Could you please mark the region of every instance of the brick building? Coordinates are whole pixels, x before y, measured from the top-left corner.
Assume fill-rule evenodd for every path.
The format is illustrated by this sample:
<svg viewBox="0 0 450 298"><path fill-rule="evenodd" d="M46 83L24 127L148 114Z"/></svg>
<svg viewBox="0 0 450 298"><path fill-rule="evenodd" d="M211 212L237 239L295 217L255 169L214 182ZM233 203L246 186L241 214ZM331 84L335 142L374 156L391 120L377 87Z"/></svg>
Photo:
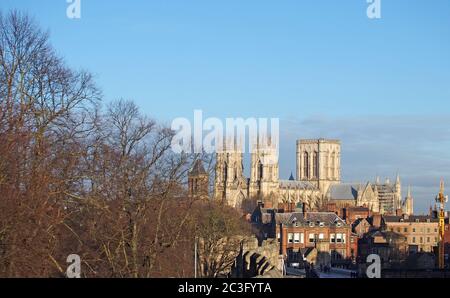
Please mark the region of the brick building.
<svg viewBox="0 0 450 298"><path fill-rule="evenodd" d="M356 237L352 235L351 226L334 213L330 212L294 212L290 213L279 213L275 214L276 230L276 236L280 244L280 251L288 260L301 260L312 250L316 250L317 257L317 264L328 265L342 261L348 261L354 259L357 254L357 242Z"/></svg>
<svg viewBox="0 0 450 298"><path fill-rule="evenodd" d="M450 246L450 227L449 218L446 218L445 221L445 232L444 237L445 255L445 261L447 269L449 266L450 268L449 264Z"/></svg>
<svg viewBox="0 0 450 298"><path fill-rule="evenodd" d="M438 219L432 216L409 216L405 215L403 216L385 216L383 219L383 223L384 230L394 232L402 235L406 237L410 253L421 252L433 252L434 248L438 246L438 241L439 237L438 232Z"/></svg>
<svg viewBox="0 0 450 298"><path fill-rule="evenodd" d="M353 231L358 237L359 238L363 238L363 236L373 229L373 227L371 223L371 219L368 219L364 218L362 219L358 219L352 223L352 227Z"/></svg>
<svg viewBox="0 0 450 298"><path fill-rule="evenodd" d="M343 209L343 218L348 224L352 224L356 221L360 219L366 219L370 217L372 213L369 208L363 207L349 207Z"/></svg>
<svg viewBox="0 0 450 298"><path fill-rule="evenodd" d="M383 268L390 268L394 264L400 264L404 260L405 260L408 253L408 248L407 237L396 232L388 231L372 230L364 235L359 241L358 250L359 248L358 255L361 262L364 263L368 256L372 254L376 254L380 256Z"/></svg>

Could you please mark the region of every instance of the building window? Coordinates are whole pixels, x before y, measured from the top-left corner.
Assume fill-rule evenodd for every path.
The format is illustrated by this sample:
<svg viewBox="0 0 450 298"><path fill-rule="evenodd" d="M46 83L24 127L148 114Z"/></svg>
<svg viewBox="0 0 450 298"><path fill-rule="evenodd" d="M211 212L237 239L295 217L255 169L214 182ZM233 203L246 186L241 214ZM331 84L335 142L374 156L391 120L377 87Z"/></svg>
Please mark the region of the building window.
<svg viewBox="0 0 450 298"><path fill-rule="evenodd" d="M300 243L300 233L295 233L294 236L294 243Z"/></svg>
<svg viewBox="0 0 450 298"><path fill-rule="evenodd" d="M311 233L309 235L309 241L310 243L314 243L315 241L315 234Z"/></svg>
<svg viewBox="0 0 450 298"><path fill-rule="evenodd" d="M338 243L342 243L342 241L343 235L340 233L339 232L336 236L336 242Z"/></svg>
<svg viewBox="0 0 450 298"><path fill-rule="evenodd" d="M305 152L304 155L304 177L308 179L310 175L309 174L309 156L308 152Z"/></svg>
<svg viewBox="0 0 450 298"><path fill-rule="evenodd" d="M304 241L304 233L301 233L300 236L300 243L302 243L303 245Z"/></svg>
<svg viewBox="0 0 450 298"><path fill-rule="evenodd" d="M427 243L430 243L431 242L430 237L427 237Z"/></svg>
<svg viewBox="0 0 450 298"><path fill-rule="evenodd" d="M325 234L321 233L319 235L319 240L324 240L324 235Z"/></svg>
<svg viewBox="0 0 450 298"><path fill-rule="evenodd" d="M314 152L313 159L313 176L314 178L318 178L319 176L319 156L317 152Z"/></svg>
<svg viewBox="0 0 450 298"><path fill-rule="evenodd" d="M413 237L412 240L413 243L416 243L416 237Z"/></svg>
<svg viewBox="0 0 450 298"><path fill-rule="evenodd" d="M336 154L334 151L331 156L331 172L332 172L331 174L332 178L336 178L336 166L337 168Z"/></svg>
<svg viewBox="0 0 450 298"><path fill-rule="evenodd" d="M330 243L335 243L336 242L335 238L335 234L330 234Z"/></svg>
<svg viewBox="0 0 450 298"><path fill-rule="evenodd" d="M288 243L293 243L293 233L288 233Z"/></svg>
<svg viewBox="0 0 450 298"><path fill-rule="evenodd" d="M228 179L228 165L229 164L225 163L223 171L224 171L223 173L224 181L227 181Z"/></svg>
<svg viewBox="0 0 450 298"><path fill-rule="evenodd" d="M264 176L263 177L264 172L263 174L264 169L263 164L260 162L259 161L258 170L259 168L258 172L258 176L259 180L263 180L263 178Z"/></svg>
<svg viewBox="0 0 450 298"><path fill-rule="evenodd" d="M413 227L413 233L417 232L416 231L415 227L414 229Z"/></svg>
<svg viewBox="0 0 450 298"><path fill-rule="evenodd" d="M404 233L407 233L408 232L408 228L404 228Z"/></svg>
<svg viewBox="0 0 450 298"><path fill-rule="evenodd" d="M420 237L420 242L422 245L423 241L423 237Z"/></svg>

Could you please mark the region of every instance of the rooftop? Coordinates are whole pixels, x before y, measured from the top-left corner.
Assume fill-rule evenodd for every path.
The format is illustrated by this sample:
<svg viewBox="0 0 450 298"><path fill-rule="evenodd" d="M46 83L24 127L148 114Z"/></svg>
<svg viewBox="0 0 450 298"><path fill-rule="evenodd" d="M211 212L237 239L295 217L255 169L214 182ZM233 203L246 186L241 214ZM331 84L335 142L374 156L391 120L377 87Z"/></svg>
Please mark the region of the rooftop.
<svg viewBox="0 0 450 298"><path fill-rule="evenodd" d="M322 224L325 226L334 226L338 224L343 226L347 224L338 216L332 212L308 212L304 214L300 212L293 212L291 213L276 213L275 218L277 224L282 224L288 226L295 224L301 226L308 226L312 223L317 224Z"/></svg>
<svg viewBox="0 0 450 298"><path fill-rule="evenodd" d="M358 196L358 191L362 189L363 189L364 185L360 183L341 183L343 184L338 184L330 186L329 192L329 196L331 200L356 200Z"/></svg>
<svg viewBox="0 0 450 298"><path fill-rule="evenodd" d="M327 139L321 138L319 139L303 139L297 140L297 144L302 144L319 143L330 143L341 144L341 141L336 139Z"/></svg>
<svg viewBox="0 0 450 298"><path fill-rule="evenodd" d="M407 217L397 216L384 216L384 222L388 223L403 222L407 222L411 223L416 222L423 223L434 222L432 223L438 222L438 219L431 216L425 215L415 215Z"/></svg>
<svg viewBox="0 0 450 298"><path fill-rule="evenodd" d="M188 174L193 175L203 175L207 174L204 168L203 163L199 158L195 163L193 167L191 172Z"/></svg>
<svg viewBox="0 0 450 298"><path fill-rule="evenodd" d="M312 183L305 181L285 180L280 180L279 183L280 188L282 188L287 189L285 188L292 189L303 189L312 190L317 189Z"/></svg>

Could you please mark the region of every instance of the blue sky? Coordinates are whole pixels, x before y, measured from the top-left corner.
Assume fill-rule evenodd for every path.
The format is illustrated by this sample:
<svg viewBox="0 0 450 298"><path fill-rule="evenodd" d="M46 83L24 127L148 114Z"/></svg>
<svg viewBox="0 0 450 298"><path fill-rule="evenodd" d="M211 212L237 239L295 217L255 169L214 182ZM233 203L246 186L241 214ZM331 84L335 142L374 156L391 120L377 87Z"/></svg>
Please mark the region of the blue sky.
<svg viewBox="0 0 450 298"><path fill-rule="evenodd" d="M376 175L393 177L400 171L405 185L412 184L418 212L425 211L433 201L441 176L450 181L450 75L450 0L382 0L382 19L372 21L366 17L366 0L215 0L149 0L145 1L81 0L81 20L71 20L66 17L66 0L1 0L0 10L15 8L29 12L42 26L50 31L52 44L72 67L86 69L94 73L107 101L122 97L136 101L148 115L168 123L175 117L191 117L194 109L202 109L206 117L279 117L281 121L281 176L288 176L295 167L295 139L310 137L342 138L343 144L343 178L347 181L373 180Z"/></svg>

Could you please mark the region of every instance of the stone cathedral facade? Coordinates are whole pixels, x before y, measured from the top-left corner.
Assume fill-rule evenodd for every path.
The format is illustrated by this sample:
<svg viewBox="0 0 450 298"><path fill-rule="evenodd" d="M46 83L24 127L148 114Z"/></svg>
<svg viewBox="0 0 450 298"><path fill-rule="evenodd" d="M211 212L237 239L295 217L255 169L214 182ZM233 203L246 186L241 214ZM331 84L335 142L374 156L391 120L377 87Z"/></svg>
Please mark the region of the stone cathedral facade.
<svg viewBox="0 0 450 298"><path fill-rule="evenodd" d="M257 144L251 153L250 178L244 176L244 155L241 147L234 142L226 142L222 151L216 154L216 159L214 189L214 199L239 209L245 199L253 199L264 202L268 206L276 207L281 204L302 205L308 210L319 210L331 204L341 208L356 206L364 206L375 212L385 214L395 214L399 209L408 214L412 214L412 198L409 192L407 198L402 203L400 178L398 176L395 183L380 183L377 179L376 183L341 183L341 144L339 140L313 139L315 140L298 140L296 146L296 177L291 176L287 181L279 178L278 152L269 145L261 146Z"/></svg>
<svg viewBox="0 0 450 298"><path fill-rule="evenodd" d="M251 153L250 179L244 176L243 155L240 146L225 144L223 152L217 153L216 162L216 171L214 187L214 199L225 201L228 205L239 208L243 200L249 198L256 199L275 206L280 203L303 203L311 209L317 209L321 207L326 193L331 185L340 183L341 178L340 167L340 142L336 140L298 140L297 145L297 162L296 169L297 175L296 179L292 176L287 180L279 179L279 168L277 152L269 146L264 147L257 145Z"/></svg>

